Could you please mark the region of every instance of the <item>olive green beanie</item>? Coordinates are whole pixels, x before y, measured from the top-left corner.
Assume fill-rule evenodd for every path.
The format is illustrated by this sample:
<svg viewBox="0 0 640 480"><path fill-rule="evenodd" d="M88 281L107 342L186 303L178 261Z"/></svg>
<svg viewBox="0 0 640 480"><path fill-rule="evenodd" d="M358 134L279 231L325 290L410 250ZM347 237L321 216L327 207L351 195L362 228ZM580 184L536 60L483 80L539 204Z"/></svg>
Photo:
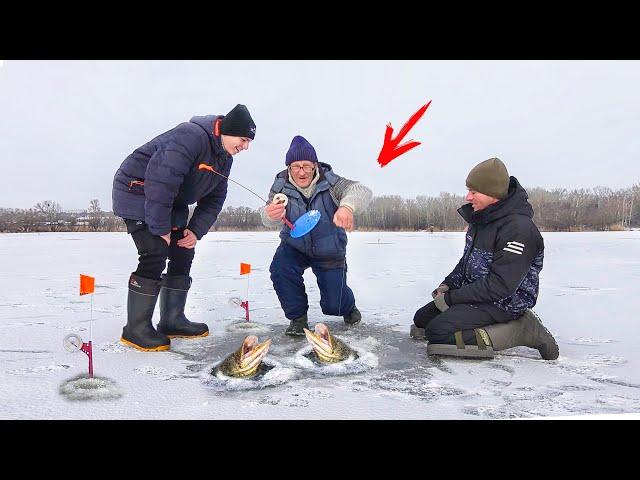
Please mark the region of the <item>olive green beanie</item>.
<svg viewBox="0 0 640 480"><path fill-rule="evenodd" d="M505 165L499 158L491 158L476 165L469 173L466 180L466 186L470 189L495 198L501 199L506 197L508 193L510 178Z"/></svg>

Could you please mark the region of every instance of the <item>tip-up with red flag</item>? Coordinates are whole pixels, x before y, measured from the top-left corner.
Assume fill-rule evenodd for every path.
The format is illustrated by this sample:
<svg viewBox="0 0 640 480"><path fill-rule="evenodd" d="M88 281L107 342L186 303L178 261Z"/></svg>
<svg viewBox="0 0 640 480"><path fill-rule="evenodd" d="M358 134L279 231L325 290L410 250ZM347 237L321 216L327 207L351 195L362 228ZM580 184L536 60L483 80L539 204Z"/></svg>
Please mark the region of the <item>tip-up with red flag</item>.
<svg viewBox="0 0 640 480"><path fill-rule="evenodd" d="M95 289L95 278L87 275L80 274L80 295L82 295L94 293Z"/></svg>

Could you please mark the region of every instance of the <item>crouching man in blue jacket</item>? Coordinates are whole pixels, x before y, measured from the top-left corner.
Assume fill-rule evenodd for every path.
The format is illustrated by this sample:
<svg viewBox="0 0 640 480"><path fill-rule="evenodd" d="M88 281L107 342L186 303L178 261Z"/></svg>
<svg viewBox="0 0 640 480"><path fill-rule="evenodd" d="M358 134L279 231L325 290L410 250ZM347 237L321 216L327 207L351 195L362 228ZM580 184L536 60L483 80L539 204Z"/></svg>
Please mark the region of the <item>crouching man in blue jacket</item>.
<svg viewBox="0 0 640 480"><path fill-rule="evenodd" d="M114 214L123 218L139 253L138 267L130 276L128 284L127 322L123 329L121 340L124 344L146 351L169 350L171 337L190 338L208 336L207 324L190 322L184 315L185 304L192 279L189 275L197 241L205 235L217 219L227 195L227 180L214 172L229 176L233 156L247 149L255 136L256 126L245 106L238 104L226 115L197 116L156 137L133 152L124 160L114 177L112 195ZM160 320L155 330L151 321L158 296L160 297ZM190 219L188 205L197 204ZM167 274L163 273L168 258Z"/></svg>
<svg viewBox="0 0 640 480"><path fill-rule="evenodd" d="M558 359L559 351L555 340L531 309L536 303L539 290L539 273L543 267L544 245L542 237L533 221L533 211L526 192L514 176L510 177L504 164L495 157L474 166L467 178L467 204L457 210L469 224L463 255L454 269L432 293L433 300L415 313L411 334L415 337L427 336L427 353L468 357L493 357L493 352L517 346L525 346L537 349L545 361Z"/></svg>
<svg viewBox="0 0 640 480"><path fill-rule="evenodd" d="M372 200L372 191L361 183L338 176L329 164L319 162L314 148L303 136L295 136L286 155L286 169L277 174L269 194L270 201L278 194L284 194L287 199L286 207L283 203L272 203L260 209L263 225L268 226L277 226L285 215L292 223L308 211L316 210L320 211L320 220L313 230L300 238L291 238L289 226L283 225L280 235L281 242L274 255L270 268L271 280L285 314L290 323L284 334L294 336L304 336L303 328L309 328L307 315L308 302L303 279L303 272L310 267L316 277L320 293L320 304L323 314L341 316L347 324L357 324L361 319L361 314L356 306L353 292L346 282L346 256L347 236L345 232L353 229L355 212L365 209Z"/></svg>

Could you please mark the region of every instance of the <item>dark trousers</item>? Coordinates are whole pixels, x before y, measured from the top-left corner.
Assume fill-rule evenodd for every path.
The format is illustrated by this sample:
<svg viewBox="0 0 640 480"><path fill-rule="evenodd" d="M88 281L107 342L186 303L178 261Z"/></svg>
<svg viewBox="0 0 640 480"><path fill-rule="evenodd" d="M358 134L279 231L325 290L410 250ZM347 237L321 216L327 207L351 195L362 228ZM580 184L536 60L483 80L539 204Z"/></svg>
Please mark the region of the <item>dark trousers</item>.
<svg viewBox="0 0 640 480"><path fill-rule="evenodd" d="M270 267L271 279L282 308L287 319L294 320L306 314L308 310L308 299L305 289L303 274L306 269L311 267L316 278L320 293L320 305L323 313L327 315L349 315L355 306L355 300L353 292L346 284L346 260L342 259L332 261L312 259L293 248L281 243L275 253Z"/></svg>
<svg viewBox="0 0 640 480"><path fill-rule="evenodd" d="M156 280L161 280L161 276L167 265L167 258L169 261L167 275L171 276L178 275L189 275L191 266L195 253L195 248L191 249L180 247L176 244L184 235L184 227L172 231L170 245L161 237L151 233L145 223L140 221L125 219L127 231L132 237L139 255L139 262L135 274L141 277Z"/></svg>
<svg viewBox="0 0 640 480"><path fill-rule="evenodd" d="M491 305L456 304L450 307L444 312L440 312L432 301L415 312L413 323L420 328L425 328L425 336L429 342L441 344L456 344L454 335L455 331L462 331L464 344L476 345L476 338L474 329L497 323L503 323L513 319L508 314Z"/></svg>

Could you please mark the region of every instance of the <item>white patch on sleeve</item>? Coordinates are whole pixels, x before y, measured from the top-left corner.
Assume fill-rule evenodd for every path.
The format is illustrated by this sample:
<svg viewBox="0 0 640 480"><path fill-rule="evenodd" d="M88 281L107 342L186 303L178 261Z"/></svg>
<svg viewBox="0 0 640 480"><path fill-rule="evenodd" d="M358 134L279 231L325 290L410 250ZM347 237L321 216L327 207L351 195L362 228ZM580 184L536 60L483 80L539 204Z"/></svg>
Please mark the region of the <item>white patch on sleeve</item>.
<svg viewBox="0 0 640 480"><path fill-rule="evenodd" d="M522 255L524 248L525 245L523 243L512 241L508 242L506 246L503 250L513 253L517 254Z"/></svg>

